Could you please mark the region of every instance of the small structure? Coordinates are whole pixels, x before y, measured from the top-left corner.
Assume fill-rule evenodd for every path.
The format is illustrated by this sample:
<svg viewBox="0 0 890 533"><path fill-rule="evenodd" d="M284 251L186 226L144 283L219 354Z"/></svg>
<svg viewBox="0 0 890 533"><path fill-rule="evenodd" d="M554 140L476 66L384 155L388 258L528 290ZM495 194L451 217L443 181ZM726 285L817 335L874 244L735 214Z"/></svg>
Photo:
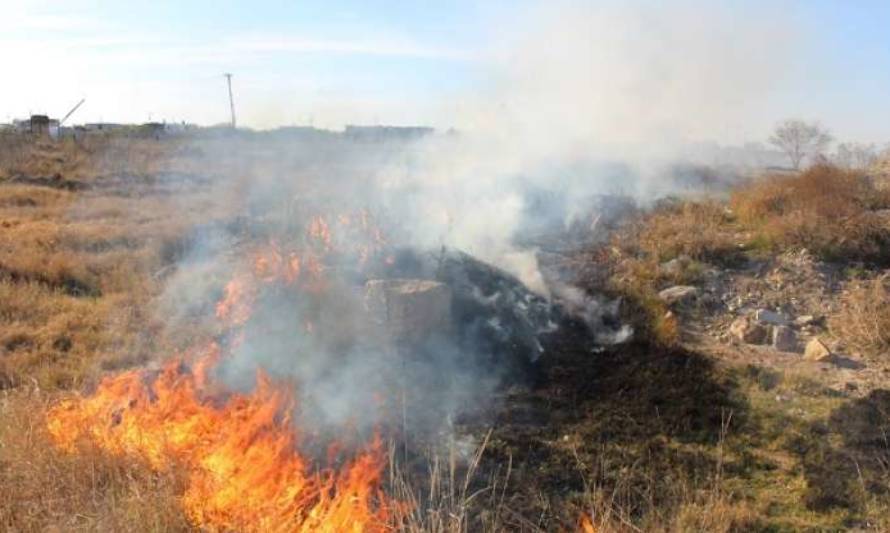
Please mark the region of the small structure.
<svg viewBox="0 0 890 533"><path fill-rule="evenodd" d="M59 133L59 121L56 119L52 119L45 115L31 115L29 119L18 120L14 120L13 127L16 131L20 133L46 137L57 138Z"/></svg>
<svg viewBox="0 0 890 533"><path fill-rule="evenodd" d="M30 128L29 130L32 135L39 136L44 136L54 138L58 138L59 128L59 121L56 119L51 119L46 115L31 115L29 123Z"/></svg>
<svg viewBox="0 0 890 533"><path fill-rule="evenodd" d="M157 122L147 122L139 126L137 131L140 136L147 137L151 137L158 139L166 133L166 127L165 123Z"/></svg>

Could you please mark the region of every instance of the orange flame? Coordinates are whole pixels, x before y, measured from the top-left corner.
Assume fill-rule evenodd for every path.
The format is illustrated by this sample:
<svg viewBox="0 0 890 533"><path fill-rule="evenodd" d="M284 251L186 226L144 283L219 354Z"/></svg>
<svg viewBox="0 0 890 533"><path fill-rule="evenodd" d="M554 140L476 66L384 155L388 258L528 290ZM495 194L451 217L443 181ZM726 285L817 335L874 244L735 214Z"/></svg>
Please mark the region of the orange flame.
<svg viewBox="0 0 890 533"><path fill-rule="evenodd" d="M596 533L596 530L593 524L591 519L588 514L584 513L580 517L578 532L581 533Z"/></svg>
<svg viewBox="0 0 890 533"><path fill-rule="evenodd" d="M330 229L326 220L320 216L316 216L310 221L307 232L309 236L319 243L324 251L330 251L332 248L332 239Z"/></svg>
<svg viewBox="0 0 890 533"><path fill-rule="evenodd" d="M246 279L235 278L228 282L224 289L224 298L216 304L216 317L231 326L240 326L245 324L248 320L251 314L253 297L253 288L251 283Z"/></svg>
<svg viewBox="0 0 890 533"><path fill-rule="evenodd" d="M152 467L159 470L177 466L186 470L188 484L181 502L188 517L196 526L217 530L260 531L383 531L393 505L379 489L383 458L379 438L344 466L311 472L309 462L298 452L296 432L287 414L293 402L288 391L258 372L256 390L249 394L232 394L222 404L202 395L199 370L208 353L190 371L180 358L169 362L152 382L145 371L131 371L105 379L91 397L70 399L55 406L48 414L48 430L59 447L74 452L79 441L86 437L108 452L141 456Z"/></svg>
<svg viewBox="0 0 890 533"><path fill-rule="evenodd" d="M379 437L345 463L336 464L330 459L323 467L300 451L301 437L290 416L295 404L292 387L274 381L259 370L253 393L227 393L213 378L213 369L223 356L223 348L215 342L206 347L169 361L160 371L134 370L105 378L92 395L72 397L52 407L47 415L47 429L58 447L74 454L81 442L90 442L109 453L140 457L155 470L177 469L185 473L186 486L181 502L186 515L195 526L208 531L270 531L375 532L389 529L393 510L403 505L387 497L380 488L384 457ZM322 255L315 253L283 253L275 242L255 255L252 267L225 284L223 296L216 305L215 314L234 335L227 336L229 349L241 342L263 282L300 283L301 289L317 291L324 288ZM331 245L330 229L322 217L314 218L308 233L328 251ZM315 325L307 321L304 328L311 334ZM341 448L334 442L330 450ZM347 216L340 223L351 223Z"/></svg>

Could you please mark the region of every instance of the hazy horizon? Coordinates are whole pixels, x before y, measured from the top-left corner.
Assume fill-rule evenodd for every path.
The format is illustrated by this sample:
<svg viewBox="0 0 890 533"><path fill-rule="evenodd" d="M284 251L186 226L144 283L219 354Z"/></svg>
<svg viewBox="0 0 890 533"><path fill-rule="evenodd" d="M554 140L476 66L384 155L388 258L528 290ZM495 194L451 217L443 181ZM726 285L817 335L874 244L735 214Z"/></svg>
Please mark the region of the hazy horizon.
<svg viewBox="0 0 890 533"><path fill-rule="evenodd" d="M210 125L228 122L228 98L222 72L232 72L239 125L260 129L303 124L337 130L348 124L424 125L439 128L477 129L491 126L571 130L570 141L612 143L685 143L712 140L726 145L765 140L776 121L791 117L821 121L839 141L890 142L890 109L882 101L890 80L890 53L881 34L890 21L890 6L879 2L788 1L775 6L767 2L623 2L455 2L448 6L390 2L305 2L298 5L268 0L256 2L112 3L77 0L63 4L28 0L4 3L0 53L11 81L0 86L0 121L7 122L37 112L60 118L82 97L87 101L71 119L72 123L169 121Z"/></svg>

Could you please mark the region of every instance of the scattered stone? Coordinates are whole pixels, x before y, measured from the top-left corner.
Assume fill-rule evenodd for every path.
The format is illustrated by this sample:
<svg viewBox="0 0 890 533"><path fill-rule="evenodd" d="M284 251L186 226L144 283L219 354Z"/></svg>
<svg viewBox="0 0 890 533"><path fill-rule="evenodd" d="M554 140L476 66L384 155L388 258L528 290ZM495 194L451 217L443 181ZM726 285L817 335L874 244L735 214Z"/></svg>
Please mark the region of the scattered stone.
<svg viewBox="0 0 890 533"><path fill-rule="evenodd" d="M811 361L824 362L829 362L832 358L832 351L818 338L813 338L806 346L804 353L804 359Z"/></svg>
<svg viewBox="0 0 890 533"><path fill-rule="evenodd" d="M699 291L696 287L679 285L681 286L674 286L660 291L658 295L661 300L670 305L687 302L697 297Z"/></svg>
<svg viewBox="0 0 890 533"><path fill-rule="evenodd" d="M755 320L760 323L776 326L787 326L789 323L789 319L783 314L768 310L769 309L758 309L755 314Z"/></svg>
<svg viewBox="0 0 890 533"><path fill-rule="evenodd" d="M688 258L682 257L677 257L661 264L660 267L663 273L672 276L679 276L683 271L685 267L685 263L688 262Z"/></svg>
<svg viewBox="0 0 890 533"><path fill-rule="evenodd" d="M752 321L745 317L740 317L734 321L730 326L729 333L731 337L747 344L763 344L767 336L767 329L762 325Z"/></svg>
<svg viewBox="0 0 890 533"><path fill-rule="evenodd" d="M816 321L816 318L812 315L801 315L803 316L796 317L793 322L794 325L800 328L802 328L813 325Z"/></svg>
<svg viewBox="0 0 890 533"><path fill-rule="evenodd" d="M798 350L797 341L797 336L794 330L787 326L777 326L773 328L772 335L772 345L774 349L784 352L794 352Z"/></svg>

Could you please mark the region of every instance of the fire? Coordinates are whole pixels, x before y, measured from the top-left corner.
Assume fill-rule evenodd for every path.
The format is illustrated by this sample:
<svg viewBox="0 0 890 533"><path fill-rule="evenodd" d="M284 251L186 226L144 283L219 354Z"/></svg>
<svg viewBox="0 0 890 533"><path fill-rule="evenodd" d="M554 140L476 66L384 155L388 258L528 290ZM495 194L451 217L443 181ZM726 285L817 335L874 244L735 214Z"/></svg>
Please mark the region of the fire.
<svg viewBox="0 0 890 533"><path fill-rule="evenodd" d="M309 237L313 239L318 243L324 251L330 251L332 248L332 238L329 226L325 218L318 215L311 220L307 232Z"/></svg>
<svg viewBox="0 0 890 533"><path fill-rule="evenodd" d="M581 515L578 531L580 533L596 533L596 530L589 516L586 513Z"/></svg>
<svg viewBox="0 0 890 533"><path fill-rule="evenodd" d="M223 321L232 326L239 326L244 324L249 320L251 312L253 295L253 288L248 280L236 278L228 282L224 289L224 298L216 304L216 316L219 320Z"/></svg>
<svg viewBox="0 0 890 533"><path fill-rule="evenodd" d="M320 461L303 452L308 439L291 418L296 406L293 384L275 381L259 370L253 392L247 393L230 392L214 379L213 370L231 348L241 343L263 283L279 283L309 290L320 290L324 256L304 250L285 253L275 242L256 252L252 265L228 282L214 311L227 333L225 344L214 342L171 359L159 370L137 369L106 377L91 395L74 397L58 403L47 414L47 428L58 448L75 454L83 442L91 442L107 453L139 457L157 471L173 469L184 473L186 488L180 500L185 513L194 526L211 531L387 531L393 510L402 505L383 494L380 478L385 464L381 441L376 437L346 461ZM314 244L331 245L330 228L323 218L314 218L309 230ZM307 335L315 330L312 321L304 324ZM339 443L333 443L330 450L344 449ZM353 221L347 217L338 219L343 225Z"/></svg>
<svg viewBox="0 0 890 533"><path fill-rule="evenodd" d="M255 390L249 394L230 394L224 401L203 395L197 364L190 369L181 358L169 362L152 381L146 371L135 370L105 379L92 396L64 401L52 409L48 416L48 430L59 447L72 453L81 439L87 438L109 453L140 456L154 469L182 468L187 474L187 487L181 501L188 518L197 526L212 530L263 531L384 531L393 505L379 488L384 461L379 438L345 465L313 471L310 461L298 452L298 434L288 415L293 405L290 391L259 372ZM218 353L212 349L199 360L199 364Z"/></svg>

